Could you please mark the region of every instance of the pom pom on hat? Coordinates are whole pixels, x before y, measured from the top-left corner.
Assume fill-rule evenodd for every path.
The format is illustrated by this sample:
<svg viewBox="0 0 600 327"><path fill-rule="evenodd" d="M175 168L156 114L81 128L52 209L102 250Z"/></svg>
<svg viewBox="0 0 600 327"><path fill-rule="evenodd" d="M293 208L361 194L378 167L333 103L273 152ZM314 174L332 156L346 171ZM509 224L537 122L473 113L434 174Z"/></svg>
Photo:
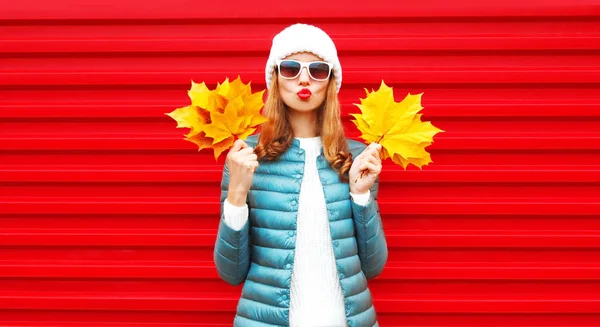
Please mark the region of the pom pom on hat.
<svg viewBox="0 0 600 327"><path fill-rule="evenodd" d="M266 80L267 88L270 87L271 81L276 65L276 61L284 58L292 54L302 52L310 52L326 61L334 65L332 73L334 75L338 93L340 89L342 81L342 72L340 63L337 54L337 50L333 41L324 31L317 27L305 24L295 24L286 28L274 37L268 60L266 66Z"/></svg>

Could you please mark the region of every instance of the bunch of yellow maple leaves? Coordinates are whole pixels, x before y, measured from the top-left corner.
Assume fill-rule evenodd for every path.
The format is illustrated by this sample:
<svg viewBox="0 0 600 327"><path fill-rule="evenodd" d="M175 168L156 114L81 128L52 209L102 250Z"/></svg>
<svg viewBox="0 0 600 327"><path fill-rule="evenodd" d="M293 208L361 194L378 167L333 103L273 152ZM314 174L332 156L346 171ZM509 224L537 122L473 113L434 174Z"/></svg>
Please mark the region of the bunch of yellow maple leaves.
<svg viewBox="0 0 600 327"><path fill-rule="evenodd" d="M258 125L268 120L259 113L264 104L263 97L264 91L252 93L250 83L244 84L239 77L230 83L228 78L222 83L218 84L214 90L210 90L203 81L200 85L192 81L191 89L187 92L192 102L189 106L183 107L166 114L172 118L178 123L177 128L190 128L189 133L185 135L185 140L195 143L199 151L205 148L213 148L215 160L219 157L222 152L232 147L236 139L245 139L254 132Z"/></svg>
<svg viewBox="0 0 600 327"><path fill-rule="evenodd" d="M264 90L256 93L251 92L250 83L244 84L239 77L231 82L227 79L213 90L208 89L205 83L197 84L193 82L188 94L191 100L191 105L177 109L166 114L178 122L177 128L190 128L190 132L185 135L185 140L195 143L198 147L198 151L205 148L213 148L215 159L224 151L232 147L236 139L245 139L255 131L259 125L268 120L259 113L264 104L263 99ZM382 159L388 158L405 169L410 163L420 168L432 162L430 154L424 149L433 143L433 135L443 131L429 123L421 121L422 114L417 113L422 109L421 102L422 93L414 95L408 94L400 103L394 100L393 89L383 82L377 91L366 91L366 98L362 99L360 104L355 104L362 112L352 115L356 120L352 120L362 134L361 138L367 143L375 142L382 145Z"/></svg>

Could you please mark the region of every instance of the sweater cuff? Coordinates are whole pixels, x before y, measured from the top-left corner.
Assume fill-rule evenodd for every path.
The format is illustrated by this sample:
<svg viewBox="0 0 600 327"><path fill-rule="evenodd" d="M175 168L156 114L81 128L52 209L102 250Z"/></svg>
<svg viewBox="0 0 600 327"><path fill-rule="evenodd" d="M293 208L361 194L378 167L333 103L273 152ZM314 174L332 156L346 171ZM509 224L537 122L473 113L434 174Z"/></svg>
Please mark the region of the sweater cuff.
<svg viewBox="0 0 600 327"><path fill-rule="evenodd" d="M241 207L235 206L227 201L226 198L224 202L223 212L224 220L227 225L231 228L237 231L242 229L246 223L248 219L249 210L247 204Z"/></svg>
<svg viewBox="0 0 600 327"><path fill-rule="evenodd" d="M367 205L370 199L371 194L369 189L366 193L362 194L357 194L350 192L350 195L354 203L363 206Z"/></svg>

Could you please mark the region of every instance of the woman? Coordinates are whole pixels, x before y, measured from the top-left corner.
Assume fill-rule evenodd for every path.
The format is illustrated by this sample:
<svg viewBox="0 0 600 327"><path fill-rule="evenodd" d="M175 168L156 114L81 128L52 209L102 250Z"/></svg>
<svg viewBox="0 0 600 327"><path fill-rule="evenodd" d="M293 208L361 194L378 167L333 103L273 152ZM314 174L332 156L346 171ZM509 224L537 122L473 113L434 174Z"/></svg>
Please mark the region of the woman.
<svg viewBox="0 0 600 327"><path fill-rule="evenodd" d="M313 25L295 24L275 35L266 68L266 79L269 90L263 113L270 120L261 126L261 133L244 141L238 140L227 155L221 187L222 214L214 254L217 270L222 279L234 286L245 281L233 326L378 326L367 281L381 273L387 260L388 250L377 203L378 177L381 170L380 144L368 145L345 138L340 116L340 107L337 95L341 86L342 72L334 43L326 33Z"/></svg>

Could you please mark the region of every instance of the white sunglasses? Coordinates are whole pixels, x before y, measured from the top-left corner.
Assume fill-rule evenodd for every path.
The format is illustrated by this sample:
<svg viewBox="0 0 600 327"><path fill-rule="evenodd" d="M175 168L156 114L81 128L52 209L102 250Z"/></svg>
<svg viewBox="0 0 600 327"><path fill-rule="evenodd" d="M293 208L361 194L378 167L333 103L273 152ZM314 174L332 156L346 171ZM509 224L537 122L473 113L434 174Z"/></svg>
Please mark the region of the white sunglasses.
<svg viewBox="0 0 600 327"><path fill-rule="evenodd" d="M276 61L279 75L280 76L285 79L293 79L297 78L300 74L303 68L306 67L309 75L311 78L317 81L324 81L330 78L333 65L330 63L323 61L301 62L297 60L289 59L285 59Z"/></svg>

